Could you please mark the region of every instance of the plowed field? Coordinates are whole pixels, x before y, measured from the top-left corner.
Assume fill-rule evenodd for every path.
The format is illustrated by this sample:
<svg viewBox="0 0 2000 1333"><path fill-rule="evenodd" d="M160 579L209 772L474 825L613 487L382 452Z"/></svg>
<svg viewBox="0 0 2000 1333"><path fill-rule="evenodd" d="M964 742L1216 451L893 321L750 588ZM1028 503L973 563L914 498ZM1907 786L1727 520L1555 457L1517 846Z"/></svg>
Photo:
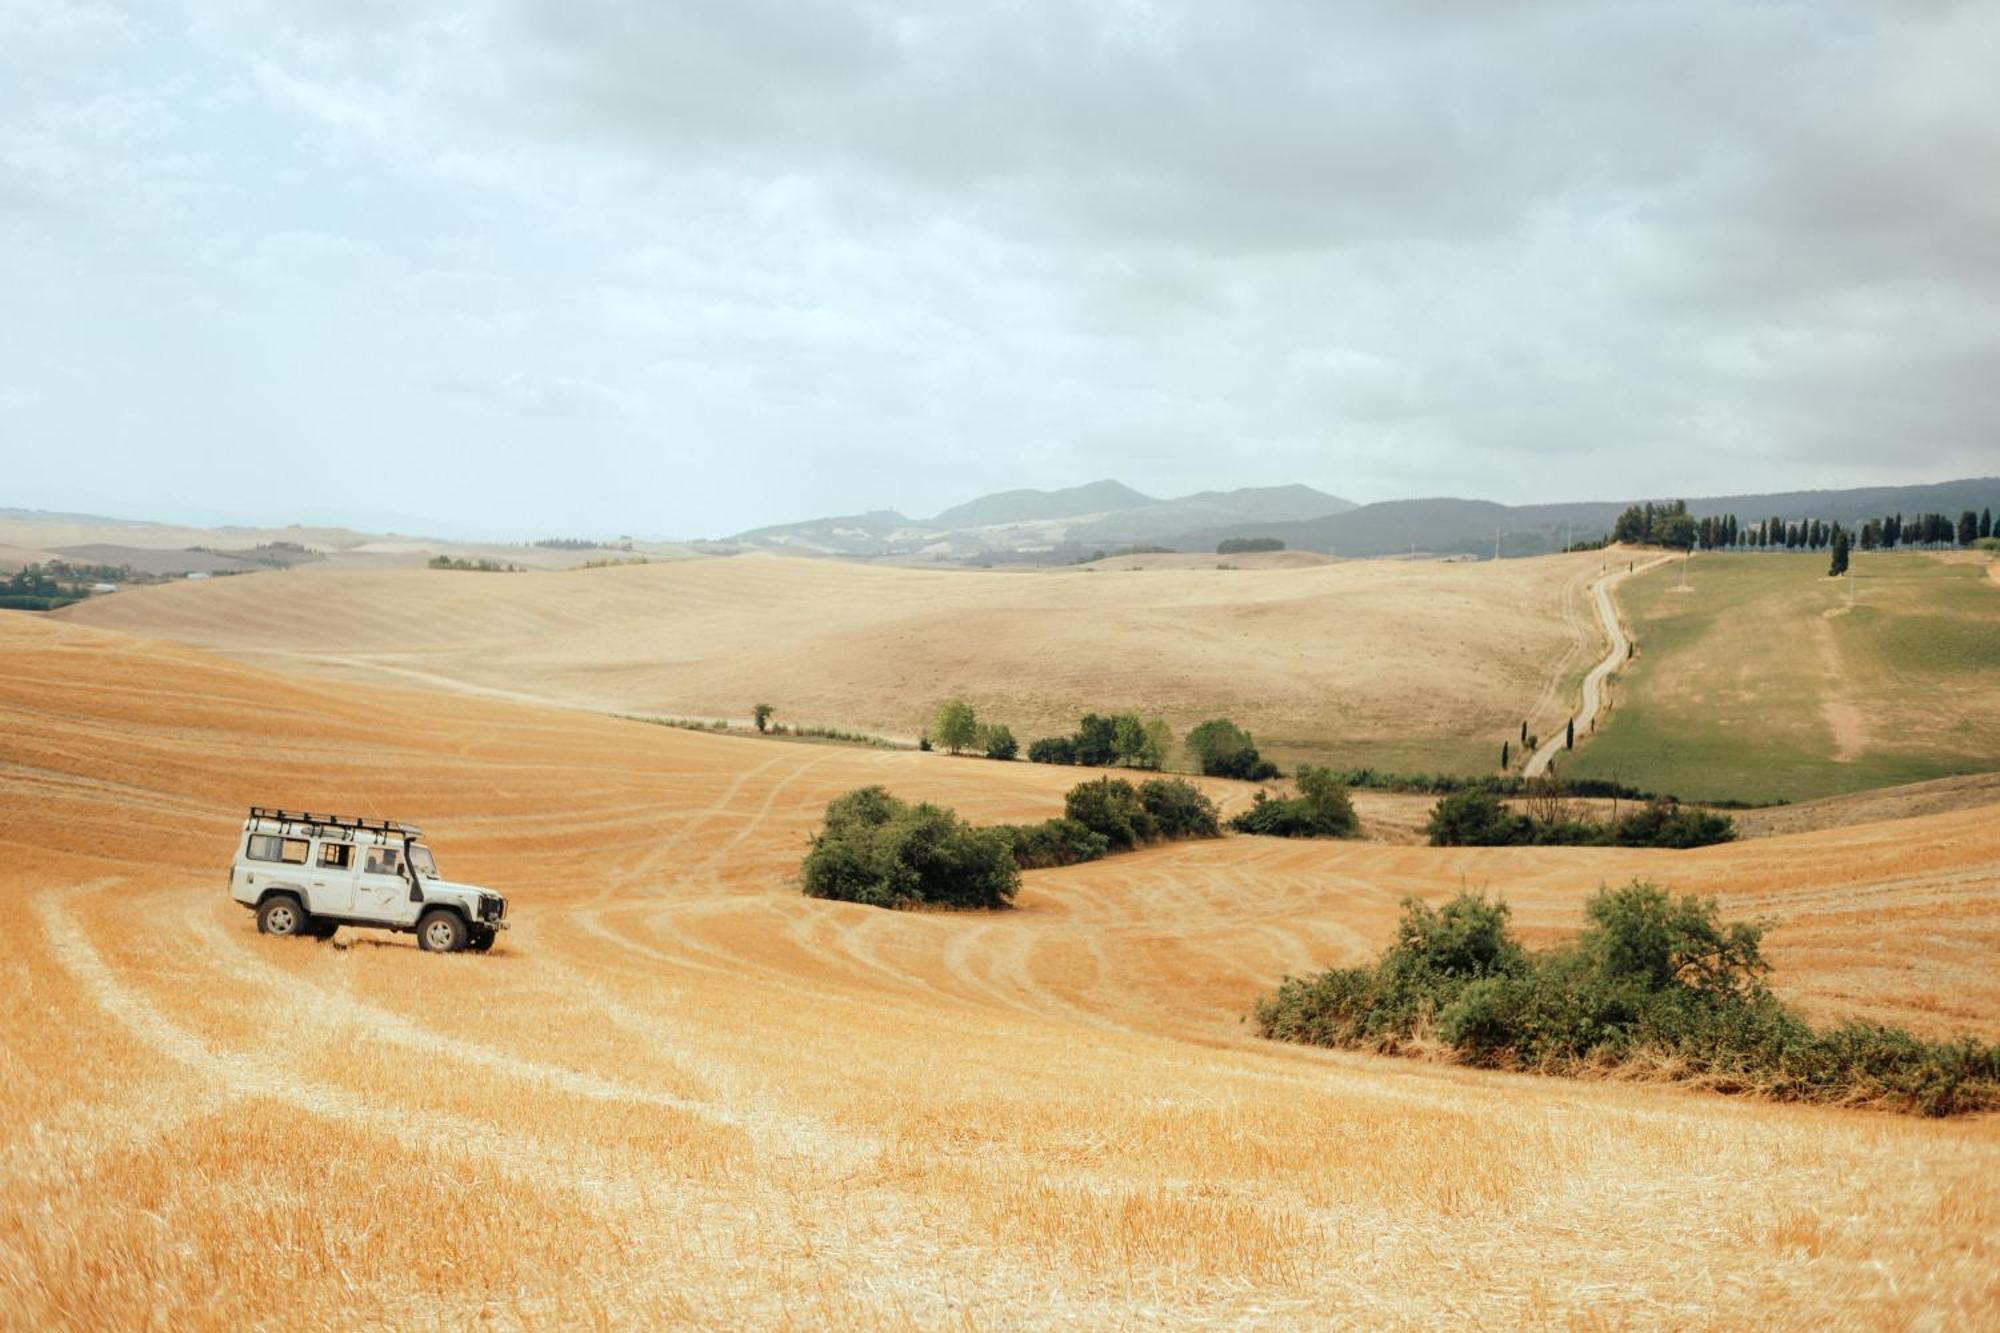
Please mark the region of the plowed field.
<svg viewBox="0 0 2000 1333"><path fill-rule="evenodd" d="M1248 1035L1242 1015L1278 977L1379 949L1403 894L1443 897L1467 882L1504 893L1532 935L1556 938L1599 882L1643 875L1770 918L1780 989L1813 1010L2000 1036L2000 806L1684 852L1300 844L1233 838L1030 875L1018 911L994 915L897 914L802 899L789 877L828 797L869 781L988 820L1050 815L1075 771L701 735L475 697L292 678L118 633L16 616L0 627L0 1327L622 1324L1439 1324L1992 1326L2000 1313L2000 1123L1753 1104L1680 1088L1538 1079L1268 1045ZM515 926L491 955L429 956L401 938L345 930L333 944L265 939L222 889L241 808L254 801L407 817L430 830L447 873L508 892Z"/></svg>

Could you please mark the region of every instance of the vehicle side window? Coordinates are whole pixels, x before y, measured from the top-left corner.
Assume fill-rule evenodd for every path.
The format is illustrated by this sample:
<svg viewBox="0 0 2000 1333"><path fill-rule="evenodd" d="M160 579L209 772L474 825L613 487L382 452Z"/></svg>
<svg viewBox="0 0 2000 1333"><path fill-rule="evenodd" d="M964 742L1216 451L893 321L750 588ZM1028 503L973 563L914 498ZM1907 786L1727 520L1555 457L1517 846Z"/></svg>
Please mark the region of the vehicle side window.
<svg viewBox="0 0 2000 1333"><path fill-rule="evenodd" d="M346 843L325 842L320 845L318 864L321 868L346 870L352 868L354 845Z"/></svg>
<svg viewBox="0 0 2000 1333"><path fill-rule="evenodd" d="M364 872L372 874L400 875L402 868L402 856L401 849L397 847L376 845L367 849L364 866Z"/></svg>
<svg viewBox="0 0 2000 1333"><path fill-rule="evenodd" d="M247 849L248 859L303 865L307 862L309 843L304 839L285 838L275 835L257 834L250 837Z"/></svg>

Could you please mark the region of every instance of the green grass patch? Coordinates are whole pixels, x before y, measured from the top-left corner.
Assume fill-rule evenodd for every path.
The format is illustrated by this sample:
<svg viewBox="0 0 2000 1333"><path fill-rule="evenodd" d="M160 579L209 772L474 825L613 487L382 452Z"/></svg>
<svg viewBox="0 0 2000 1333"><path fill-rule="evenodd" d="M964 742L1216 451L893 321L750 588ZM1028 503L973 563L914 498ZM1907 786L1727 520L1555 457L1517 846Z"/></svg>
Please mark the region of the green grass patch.
<svg viewBox="0 0 2000 1333"><path fill-rule="evenodd" d="M1990 687L2000 663L2000 588L1977 562L1941 559L1925 553L1855 551L1852 584L1826 578L1826 556L1714 553L1695 558L1685 574L1674 564L1626 582L1618 595L1641 652L1617 676L1610 717L1561 767L1565 776L1604 778L1689 800L1794 801L2000 767L2000 691Z"/></svg>

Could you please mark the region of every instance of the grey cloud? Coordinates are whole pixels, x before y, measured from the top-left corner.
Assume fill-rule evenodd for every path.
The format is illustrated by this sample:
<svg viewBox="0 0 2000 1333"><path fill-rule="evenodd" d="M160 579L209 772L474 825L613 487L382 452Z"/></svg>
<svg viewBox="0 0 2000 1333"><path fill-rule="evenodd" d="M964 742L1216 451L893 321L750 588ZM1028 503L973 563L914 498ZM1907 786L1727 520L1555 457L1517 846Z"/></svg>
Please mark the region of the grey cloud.
<svg viewBox="0 0 2000 1333"><path fill-rule="evenodd" d="M150 459L200 447L189 486L245 485L230 461L281 431L453 478L461 522L528 532L597 514L613 530L700 531L886 505L928 513L982 489L1118 475L1154 491L1302 480L1362 499L1456 491L1512 500L1799 486L2000 469L1993 363L2000 338L2000 11L1987 4L1488 3L1004 4L514 1L455 12L381 4L216 0L189 13L24 0L0 44L1 281L22 297L0 321L0 356L35 398L10 412L16 437L46 446L117 436ZM463 450L476 440L496 461L465 486ZM109 377L101 402L67 387Z"/></svg>

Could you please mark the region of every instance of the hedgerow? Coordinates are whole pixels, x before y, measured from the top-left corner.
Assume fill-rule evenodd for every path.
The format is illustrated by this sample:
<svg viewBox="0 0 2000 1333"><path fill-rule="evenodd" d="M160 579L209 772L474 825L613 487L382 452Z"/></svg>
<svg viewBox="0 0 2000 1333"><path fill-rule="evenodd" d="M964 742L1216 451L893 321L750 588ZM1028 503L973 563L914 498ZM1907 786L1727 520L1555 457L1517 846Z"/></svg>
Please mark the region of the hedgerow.
<svg viewBox="0 0 2000 1333"><path fill-rule="evenodd" d="M1567 845L1618 845L1685 849L1732 841L1737 835L1730 817L1656 798L1614 821L1602 822L1580 816L1571 804L1559 798L1537 798L1539 813L1520 813L1507 806L1493 789L1480 785L1443 796L1433 808L1427 827L1431 846Z"/></svg>
<svg viewBox="0 0 2000 1333"><path fill-rule="evenodd" d="M1358 835L1360 826L1347 789L1330 769L1302 765L1296 775L1297 796L1273 799L1262 789L1255 794L1252 806L1233 817L1231 827L1240 832L1269 836L1317 838L1346 838Z"/></svg>
<svg viewBox="0 0 2000 1333"><path fill-rule="evenodd" d="M1638 883L1598 892L1587 905L1589 924L1572 944L1543 952L1528 952L1509 934L1505 904L1463 892L1439 909L1407 899L1395 942L1371 967L1333 969L1315 977L1289 978L1255 1008L1259 1031L1268 1038L1393 1053L1428 1035L1460 1063L1560 1075L1644 1073L1787 1101L1862 1104L1933 1116L2000 1107L2000 1048L1973 1040L1929 1041L1899 1029L1859 1023L1818 1030L1783 1006L1766 988L1761 925L1720 921L1716 903Z"/></svg>

